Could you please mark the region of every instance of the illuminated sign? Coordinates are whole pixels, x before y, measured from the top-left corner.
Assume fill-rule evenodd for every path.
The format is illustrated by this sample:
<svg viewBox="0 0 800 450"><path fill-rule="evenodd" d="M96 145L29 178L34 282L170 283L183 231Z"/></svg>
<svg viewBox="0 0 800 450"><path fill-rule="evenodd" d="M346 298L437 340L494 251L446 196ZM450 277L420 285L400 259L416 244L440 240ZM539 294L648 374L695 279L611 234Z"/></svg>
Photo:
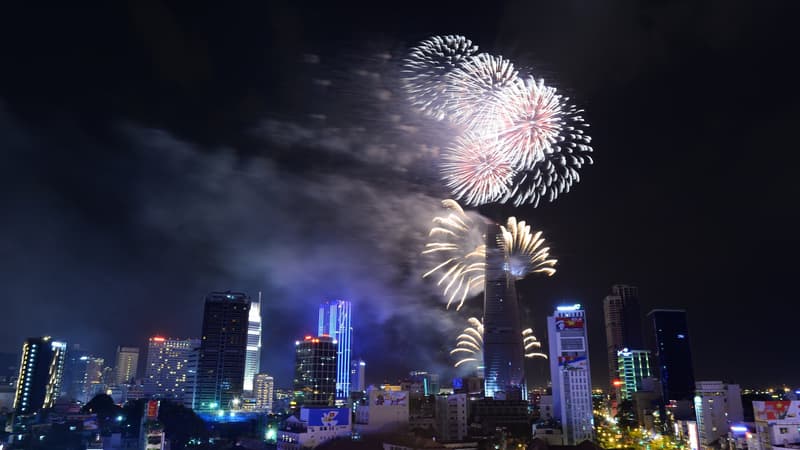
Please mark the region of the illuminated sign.
<svg viewBox="0 0 800 450"><path fill-rule="evenodd" d="M584 321L582 317L558 317L556 320L556 329L560 331L560 330L571 329L582 329L584 326Z"/></svg>
<svg viewBox="0 0 800 450"><path fill-rule="evenodd" d="M697 426L695 422L688 422L689 445L692 450L699 450L699 444L697 430Z"/></svg>
<svg viewBox="0 0 800 450"><path fill-rule="evenodd" d="M155 342L164 342L165 340L165 338L163 337L152 337L151 340Z"/></svg>
<svg viewBox="0 0 800 450"><path fill-rule="evenodd" d="M774 421L788 419L795 419L800 417L800 401L754 401L753 404L754 408L755 418L758 421Z"/></svg>
<svg viewBox="0 0 800 450"><path fill-rule="evenodd" d="M573 304L575 305L567 306L559 306L557 307L557 311L565 312L568 311L576 311L581 309L581 305L579 304Z"/></svg>
<svg viewBox="0 0 800 450"><path fill-rule="evenodd" d="M308 426L345 426L349 425L350 416L350 412L349 408L309 408L302 411L307 413L307 419Z"/></svg>
<svg viewBox="0 0 800 450"><path fill-rule="evenodd" d="M155 419L158 415L159 403L157 400L151 400L147 402L146 409L146 417L149 418Z"/></svg>

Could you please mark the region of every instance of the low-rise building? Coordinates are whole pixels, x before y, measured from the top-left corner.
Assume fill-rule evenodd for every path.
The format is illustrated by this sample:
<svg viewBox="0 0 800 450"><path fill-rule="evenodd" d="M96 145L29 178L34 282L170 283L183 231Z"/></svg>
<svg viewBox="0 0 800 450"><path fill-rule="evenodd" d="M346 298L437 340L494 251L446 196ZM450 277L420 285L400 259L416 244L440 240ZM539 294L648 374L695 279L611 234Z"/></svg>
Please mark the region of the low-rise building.
<svg viewBox="0 0 800 450"><path fill-rule="evenodd" d="M460 441L466 439L468 430L469 400L467 394L454 394L447 396L436 396L436 410L437 436L444 441Z"/></svg>
<svg viewBox="0 0 800 450"><path fill-rule="evenodd" d="M367 390L367 404L359 406L356 410L355 419L355 431L360 434L394 431L404 431L408 429L409 423L409 412L408 391L381 389L370 386Z"/></svg>
<svg viewBox="0 0 800 450"><path fill-rule="evenodd" d="M757 441L759 450L795 449L800 447L800 401L777 400L775 401L753 401Z"/></svg>
<svg viewBox="0 0 800 450"><path fill-rule="evenodd" d="M350 422L350 408L315 407L302 407L300 411L300 417L290 416L285 423L277 433L277 450L296 450L314 448L333 439L342 439L349 438L352 432L352 426Z"/></svg>

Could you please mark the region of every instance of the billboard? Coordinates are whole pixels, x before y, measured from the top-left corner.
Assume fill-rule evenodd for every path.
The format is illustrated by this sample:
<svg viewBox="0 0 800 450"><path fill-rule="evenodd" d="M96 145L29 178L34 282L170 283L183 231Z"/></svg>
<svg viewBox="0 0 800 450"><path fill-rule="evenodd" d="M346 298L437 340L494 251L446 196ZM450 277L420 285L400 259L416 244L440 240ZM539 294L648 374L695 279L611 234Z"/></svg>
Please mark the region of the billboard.
<svg viewBox="0 0 800 450"><path fill-rule="evenodd" d="M307 411L307 419L308 426L346 426L350 424L350 408L309 408L304 410Z"/></svg>
<svg viewBox="0 0 800 450"><path fill-rule="evenodd" d="M560 330L571 329L580 329L584 328L584 322L583 317L556 317L556 329L560 331Z"/></svg>
<svg viewBox="0 0 800 450"><path fill-rule="evenodd" d="M378 391L373 393L374 397L372 404L378 406L405 406L407 403L407 391Z"/></svg>
<svg viewBox="0 0 800 450"><path fill-rule="evenodd" d="M797 419L800 415L800 401L753 401L755 420L758 421L773 421L791 419Z"/></svg>
<svg viewBox="0 0 800 450"><path fill-rule="evenodd" d="M146 405L146 415L145 413L146 418L155 420L158 416L159 402L156 400L149 400Z"/></svg>

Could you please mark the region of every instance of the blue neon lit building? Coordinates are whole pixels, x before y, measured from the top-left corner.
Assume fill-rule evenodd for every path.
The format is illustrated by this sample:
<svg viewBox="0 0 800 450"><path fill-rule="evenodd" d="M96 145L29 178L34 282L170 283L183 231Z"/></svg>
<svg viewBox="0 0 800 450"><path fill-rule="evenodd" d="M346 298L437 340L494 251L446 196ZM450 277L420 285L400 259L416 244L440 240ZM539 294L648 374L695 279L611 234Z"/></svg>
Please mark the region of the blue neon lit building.
<svg viewBox="0 0 800 450"><path fill-rule="evenodd" d="M351 322L351 302L343 300L331 300L322 303L319 309L318 336L328 335L338 342L336 380L336 398L348 398L350 394L350 369L352 329Z"/></svg>

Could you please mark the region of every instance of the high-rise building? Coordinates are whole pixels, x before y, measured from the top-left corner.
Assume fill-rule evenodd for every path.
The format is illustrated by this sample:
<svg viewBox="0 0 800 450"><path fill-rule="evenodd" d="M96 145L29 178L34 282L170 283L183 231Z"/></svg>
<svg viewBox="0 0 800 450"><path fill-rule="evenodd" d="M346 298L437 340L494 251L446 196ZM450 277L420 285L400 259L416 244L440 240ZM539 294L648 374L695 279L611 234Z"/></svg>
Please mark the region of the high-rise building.
<svg viewBox="0 0 800 450"><path fill-rule="evenodd" d="M260 367L261 349L262 343L261 339L262 335L262 320L260 307L261 303L261 294L260 291L258 301L251 303L248 319L247 346L244 381L243 388L245 392L252 392L254 388L254 381L255 375L259 373Z"/></svg>
<svg viewBox="0 0 800 450"><path fill-rule="evenodd" d="M652 376L650 364L650 352L645 350L631 350L624 348L617 352L618 379L619 383L620 401L625 400L632 400L632 394L641 390L643 385L643 380Z"/></svg>
<svg viewBox="0 0 800 450"><path fill-rule="evenodd" d="M76 344L71 344L66 353L63 377L61 387L61 395L72 401L77 401L82 399L83 393L84 380L86 373L87 360L89 355L88 351L81 349L80 345Z"/></svg>
<svg viewBox="0 0 800 450"><path fill-rule="evenodd" d="M53 406L60 393L67 347L66 343L52 340L49 336L37 338L29 338L23 344L19 375L16 388L14 403L14 409L17 415L28 415Z"/></svg>
<svg viewBox="0 0 800 450"><path fill-rule="evenodd" d="M689 337L687 314L685 310L656 309L647 314L651 321L655 340L655 355L657 359L664 402L691 402L694 396L695 384Z"/></svg>
<svg viewBox="0 0 800 450"><path fill-rule="evenodd" d="M305 336L304 340L296 342L296 355L295 376L293 385L295 396L295 400L298 406L333 406L336 398L337 350L337 341L329 336Z"/></svg>
<svg viewBox="0 0 800 450"><path fill-rule="evenodd" d="M98 394L104 392L105 381L108 377L105 370L105 358L89 355L85 357L85 371L83 381L83 388L82 397L78 400L87 403Z"/></svg>
<svg viewBox="0 0 800 450"><path fill-rule="evenodd" d="M720 438L727 437L732 425L739 424L744 420L740 385L726 384L720 381L697 381L694 402L699 443L702 448L719 448Z"/></svg>
<svg viewBox="0 0 800 450"><path fill-rule="evenodd" d="M410 392L416 391L423 396L434 395L438 395L440 390L439 375L425 371L412 371L410 374L410 381L419 388L411 389Z"/></svg>
<svg viewBox="0 0 800 450"><path fill-rule="evenodd" d="M349 398L350 389L350 366L352 338L351 313L352 309L351 302L342 300L335 300L323 302L319 309L318 336L329 336L338 342L336 378L336 398Z"/></svg>
<svg viewBox="0 0 800 450"><path fill-rule="evenodd" d="M461 441L467 438L469 407L469 401L468 394L452 394L448 396L436 396L436 414L437 434L439 438L444 441Z"/></svg>
<svg viewBox="0 0 800 450"><path fill-rule="evenodd" d="M497 238L501 230L497 224L489 224L486 236L486 259L484 301L484 352L484 379L486 397L514 400L528 398L524 372L524 354L519 315L519 308L514 277L505 270L506 264L504 252Z"/></svg>
<svg viewBox="0 0 800 450"><path fill-rule="evenodd" d="M233 409L242 396L246 357L247 335L249 319L250 299L245 293L227 292L213 292L206 296L194 400L194 409L202 411L221 409Z"/></svg>
<svg viewBox="0 0 800 450"><path fill-rule="evenodd" d="M575 445L593 438L593 417L592 390L585 311L578 304L571 306L559 306L552 316L548 316L548 332L554 417L562 422L564 445Z"/></svg>
<svg viewBox="0 0 800 450"><path fill-rule="evenodd" d="M273 377L265 373L260 373L255 376L254 383L254 388L253 392L256 404L256 409L267 412L272 412L273 408L274 388L274 381Z"/></svg>
<svg viewBox="0 0 800 450"><path fill-rule="evenodd" d="M609 368L609 378L612 396L617 395L614 382L620 379L617 362L617 352L624 348L633 349L644 349L643 333L641 313L639 302L638 287L618 284L613 286L611 294L605 297L603 304Z"/></svg>
<svg viewBox="0 0 800 450"><path fill-rule="evenodd" d="M114 377L113 384L118 385L129 384L137 375L139 356L139 347L128 347L118 346L116 354L116 362L114 372Z"/></svg>
<svg viewBox="0 0 800 450"><path fill-rule="evenodd" d="M364 360L360 358L356 359L351 362L350 387L351 392L364 392L366 388L365 383L365 372L366 364Z"/></svg>
<svg viewBox="0 0 800 450"><path fill-rule="evenodd" d="M149 339L145 371L144 390L146 396L174 400L181 402L188 403L193 395L193 380L194 376L192 364L192 354L200 345L200 339L173 339L160 336L154 336Z"/></svg>

